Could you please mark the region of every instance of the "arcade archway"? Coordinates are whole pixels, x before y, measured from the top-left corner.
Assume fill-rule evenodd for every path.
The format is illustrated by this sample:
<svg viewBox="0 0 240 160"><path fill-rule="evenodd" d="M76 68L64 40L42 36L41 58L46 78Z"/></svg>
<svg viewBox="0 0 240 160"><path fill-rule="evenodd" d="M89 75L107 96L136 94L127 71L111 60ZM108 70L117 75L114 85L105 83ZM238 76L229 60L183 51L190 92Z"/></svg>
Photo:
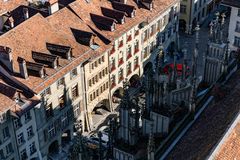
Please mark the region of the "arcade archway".
<svg viewBox="0 0 240 160"><path fill-rule="evenodd" d="M59 145L57 140L56 140L52 142L49 147L48 152L49 154L53 153L57 153L59 150Z"/></svg>
<svg viewBox="0 0 240 160"><path fill-rule="evenodd" d="M186 21L182 19L180 19L179 22L179 27L180 31L184 32L185 30L186 32Z"/></svg>

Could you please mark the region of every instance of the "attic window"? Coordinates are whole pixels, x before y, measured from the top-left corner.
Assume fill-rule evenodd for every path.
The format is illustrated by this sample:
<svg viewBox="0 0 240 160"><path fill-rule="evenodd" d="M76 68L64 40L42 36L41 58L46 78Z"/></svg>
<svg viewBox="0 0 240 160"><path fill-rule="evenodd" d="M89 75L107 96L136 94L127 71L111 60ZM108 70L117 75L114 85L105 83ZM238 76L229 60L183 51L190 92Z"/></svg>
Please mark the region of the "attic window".
<svg viewBox="0 0 240 160"><path fill-rule="evenodd" d="M57 55L61 57L69 60L70 58L71 60L72 54L72 48L69 46L60 45L48 43L46 43L46 46L47 48L52 54Z"/></svg>
<svg viewBox="0 0 240 160"><path fill-rule="evenodd" d="M32 54L32 58L37 62L46 64L52 67L53 68L57 68L59 64L58 57L59 56L47 54L38 52L34 52L33 50Z"/></svg>
<svg viewBox="0 0 240 160"><path fill-rule="evenodd" d="M115 19L107 17L94 14L91 13L90 15L92 20L98 28L106 30L113 31L115 30L115 23L116 23Z"/></svg>
<svg viewBox="0 0 240 160"><path fill-rule="evenodd" d="M111 9L107 8L101 7L102 12L104 16L115 19L118 23L123 24L125 21L125 12Z"/></svg>
<svg viewBox="0 0 240 160"><path fill-rule="evenodd" d="M29 74L36 75L34 76L39 76L40 78L44 78L46 76L46 72L43 64L36 63L30 62L26 62L26 66Z"/></svg>

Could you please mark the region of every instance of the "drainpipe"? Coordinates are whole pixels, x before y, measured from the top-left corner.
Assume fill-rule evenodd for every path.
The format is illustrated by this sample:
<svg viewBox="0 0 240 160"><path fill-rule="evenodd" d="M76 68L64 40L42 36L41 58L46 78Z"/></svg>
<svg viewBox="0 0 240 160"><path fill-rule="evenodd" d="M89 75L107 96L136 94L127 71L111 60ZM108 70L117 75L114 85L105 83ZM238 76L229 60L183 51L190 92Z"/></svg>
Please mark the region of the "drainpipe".
<svg viewBox="0 0 240 160"><path fill-rule="evenodd" d="M86 78L84 66L88 61L88 58L86 61L82 63L81 67L80 67L83 73L82 76L83 74L83 78L81 75L82 79L82 83L83 97L84 103L83 101L84 105L84 108L83 106L84 110L84 124L85 126L85 121L86 119L87 127L88 132L90 129L91 129L89 119L87 107L87 94L86 87L86 83L85 76Z"/></svg>
<svg viewBox="0 0 240 160"><path fill-rule="evenodd" d="M191 23L192 15L192 8L193 0L191 0L190 3L190 12L188 26L187 25L188 29L188 34L191 34L190 30L191 32L190 25L192 25Z"/></svg>

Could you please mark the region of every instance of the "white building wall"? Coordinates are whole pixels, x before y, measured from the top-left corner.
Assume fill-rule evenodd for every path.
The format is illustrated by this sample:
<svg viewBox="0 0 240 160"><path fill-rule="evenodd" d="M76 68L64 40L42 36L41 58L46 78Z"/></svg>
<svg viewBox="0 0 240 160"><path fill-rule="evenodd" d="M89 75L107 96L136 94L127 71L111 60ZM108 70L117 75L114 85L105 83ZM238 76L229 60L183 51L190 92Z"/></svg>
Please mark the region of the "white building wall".
<svg viewBox="0 0 240 160"><path fill-rule="evenodd" d="M230 42L230 49L236 51L237 49L237 48L234 44L235 37L239 37L240 39L240 32L236 32L235 29L236 31L236 25L238 20L240 23L240 16L238 16L238 8L234 7L232 7L231 12L229 27L229 34L228 38Z"/></svg>

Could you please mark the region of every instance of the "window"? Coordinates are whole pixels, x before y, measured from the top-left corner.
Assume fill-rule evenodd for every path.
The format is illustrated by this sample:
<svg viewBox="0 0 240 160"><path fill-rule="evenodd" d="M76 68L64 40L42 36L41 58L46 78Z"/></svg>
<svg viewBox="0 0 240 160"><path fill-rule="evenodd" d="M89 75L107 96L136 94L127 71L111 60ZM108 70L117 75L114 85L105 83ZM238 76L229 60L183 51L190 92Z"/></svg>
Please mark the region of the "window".
<svg viewBox="0 0 240 160"><path fill-rule="evenodd" d="M132 57L132 53L131 48L132 48L130 44L127 49L127 60Z"/></svg>
<svg viewBox="0 0 240 160"><path fill-rule="evenodd" d="M30 144L29 147L30 153L31 155L35 153L36 151L35 142L34 142Z"/></svg>
<svg viewBox="0 0 240 160"><path fill-rule="evenodd" d="M146 29L143 33L142 38L144 42L146 41L148 37L147 34L148 33Z"/></svg>
<svg viewBox="0 0 240 160"><path fill-rule="evenodd" d="M111 80L111 88L115 87L116 86L115 75L112 75ZM105 87L104 85L104 89L105 91Z"/></svg>
<svg viewBox="0 0 240 160"><path fill-rule="evenodd" d="M50 104L48 104L45 108L46 117L47 119L53 116L53 114L52 103Z"/></svg>
<svg viewBox="0 0 240 160"><path fill-rule="evenodd" d="M72 70L70 74L71 79L77 76L77 68L76 68Z"/></svg>
<svg viewBox="0 0 240 160"><path fill-rule="evenodd" d="M76 86L72 87L72 97L74 101L79 95L78 90L78 85L74 85Z"/></svg>
<svg viewBox="0 0 240 160"><path fill-rule="evenodd" d="M105 71L106 76L108 73L108 68L106 66Z"/></svg>
<svg viewBox="0 0 240 160"><path fill-rule="evenodd" d="M106 89L108 89L108 85L109 86L107 81L106 84Z"/></svg>
<svg viewBox="0 0 240 160"><path fill-rule="evenodd" d="M64 85L64 78L63 77L57 81L57 88L59 88L59 87Z"/></svg>
<svg viewBox="0 0 240 160"><path fill-rule="evenodd" d="M186 13L186 9L187 9L186 5L180 5L180 13L184 13L185 14Z"/></svg>
<svg viewBox="0 0 240 160"><path fill-rule="evenodd" d="M106 61L104 59L104 54L101 58L102 62Z"/></svg>
<svg viewBox="0 0 240 160"><path fill-rule="evenodd" d="M240 16L240 9L238 9L238 14L236 15Z"/></svg>
<svg viewBox="0 0 240 160"><path fill-rule="evenodd" d="M96 96L99 96L99 89L97 89L96 92Z"/></svg>
<svg viewBox="0 0 240 160"><path fill-rule="evenodd" d="M158 20L157 25L157 30L160 31L161 27L161 20Z"/></svg>
<svg viewBox="0 0 240 160"><path fill-rule="evenodd" d="M96 67L98 66L98 62L96 60L94 63L95 68Z"/></svg>
<svg viewBox="0 0 240 160"><path fill-rule="evenodd" d="M92 86L91 79L87 82L89 82L89 87L91 87Z"/></svg>
<svg viewBox="0 0 240 160"><path fill-rule="evenodd" d="M120 68L119 73L118 77L119 75L119 83L124 79L123 74L123 70L124 69Z"/></svg>
<svg viewBox="0 0 240 160"><path fill-rule="evenodd" d="M124 61L123 60L123 52L121 50L119 54L118 57L119 55L118 60L119 58L118 62L118 66L122 65Z"/></svg>
<svg viewBox="0 0 240 160"><path fill-rule="evenodd" d="M95 80L97 84L98 81L98 75L95 75Z"/></svg>
<svg viewBox="0 0 240 160"><path fill-rule="evenodd" d="M152 25L149 29L150 36L152 36L154 33L154 25Z"/></svg>
<svg viewBox="0 0 240 160"><path fill-rule="evenodd" d="M148 48L146 46L143 50L143 56L145 59L148 55Z"/></svg>
<svg viewBox="0 0 240 160"><path fill-rule="evenodd" d="M137 39L134 44L134 53L137 53L139 50L139 41Z"/></svg>
<svg viewBox="0 0 240 160"><path fill-rule="evenodd" d="M65 99L64 95L62 95L58 97L58 100L60 109L63 109L65 106Z"/></svg>
<svg viewBox="0 0 240 160"><path fill-rule="evenodd" d="M102 79L102 72L99 72L99 79Z"/></svg>
<svg viewBox="0 0 240 160"><path fill-rule="evenodd" d="M79 103L73 106L74 116L77 117L80 115L80 101Z"/></svg>
<svg viewBox="0 0 240 160"><path fill-rule="evenodd" d="M48 130L48 134L50 138L51 138L55 136L56 132L54 125L55 124L51 124L50 126L49 124Z"/></svg>
<svg viewBox="0 0 240 160"><path fill-rule="evenodd" d="M138 59L140 58L136 57L135 56L134 63L134 70L138 68L139 66L139 64Z"/></svg>
<svg viewBox="0 0 240 160"><path fill-rule="evenodd" d="M62 128L65 128L69 123L68 124L68 119L67 112L63 114L61 118L61 122Z"/></svg>
<svg viewBox="0 0 240 160"><path fill-rule="evenodd" d="M14 125L16 129L20 128L22 126L20 118L15 118L14 121Z"/></svg>
<svg viewBox="0 0 240 160"><path fill-rule="evenodd" d="M114 71L116 69L115 64L115 60L116 59L112 58L111 63L111 71Z"/></svg>
<svg viewBox="0 0 240 160"><path fill-rule="evenodd" d="M131 66L131 62L129 62L127 66L127 75L128 75L132 73Z"/></svg>
<svg viewBox="0 0 240 160"><path fill-rule="evenodd" d="M92 94L90 94L90 101L94 100L93 99Z"/></svg>
<svg viewBox="0 0 240 160"><path fill-rule="evenodd" d="M127 37L127 40L128 42L132 40L132 35L130 33Z"/></svg>
<svg viewBox="0 0 240 160"><path fill-rule="evenodd" d="M21 160L26 160L28 157L26 151L26 149L23 149L20 153Z"/></svg>
<svg viewBox="0 0 240 160"><path fill-rule="evenodd" d="M194 5L194 12L196 12L198 7L197 6L197 1Z"/></svg>
<svg viewBox="0 0 240 160"><path fill-rule="evenodd" d="M123 40L120 40L119 43L119 48L123 46Z"/></svg>
<svg viewBox="0 0 240 160"><path fill-rule="evenodd" d="M235 36L234 41L234 46L239 47L240 47L240 37Z"/></svg>
<svg viewBox="0 0 240 160"><path fill-rule="evenodd" d="M33 135L33 130L32 126L31 126L27 128L27 134L29 140Z"/></svg>
<svg viewBox="0 0 240 160"><path fill-rule="evenodd" d="M23 133L21 133L17 136L17 141L19 146L20 145L24 143L25 142Z"/></svg>
<svg viewBox="0 0 240 160"><path fill-rule="evenodd" d="M9 137L10 137L9 128L7 127L6 126L3 130L3 139L5 139Z"/></svg>
<svg viewBox="0 0 240 160"><path fill-rule="evenodd" d="M240 32L240 22L238 20L236 24L236 29L235 30L236 32Z"/></svg>
<svg viewBox="0 0 240 160"><path fill-rule="evenodd" d="M40 94L42 98L43 97L47 95L50 95L51 94L51 90L49 86L48 88L47 88Z"/></svg>
<svg viewBox="0 0 240 160"><path fill-rule="evenodd" d="M6 154L8 155L12 153L13 152L13 148L11 143L10 142L7 146L6 144Z"/></svg>
<svg viewBox="0 0 240 160"><path fill-rule="evenodd" d="M1 149L0 152L0 159L5 159L3 149Z"/></svg>
<svg viewBox="0 0 240 160"><path fill-rule="evenodd" d="M24 115L25 119L25 122L29 122L27 121L31 120L31 114L29 110L28 113L27 111Z"/></svg>

